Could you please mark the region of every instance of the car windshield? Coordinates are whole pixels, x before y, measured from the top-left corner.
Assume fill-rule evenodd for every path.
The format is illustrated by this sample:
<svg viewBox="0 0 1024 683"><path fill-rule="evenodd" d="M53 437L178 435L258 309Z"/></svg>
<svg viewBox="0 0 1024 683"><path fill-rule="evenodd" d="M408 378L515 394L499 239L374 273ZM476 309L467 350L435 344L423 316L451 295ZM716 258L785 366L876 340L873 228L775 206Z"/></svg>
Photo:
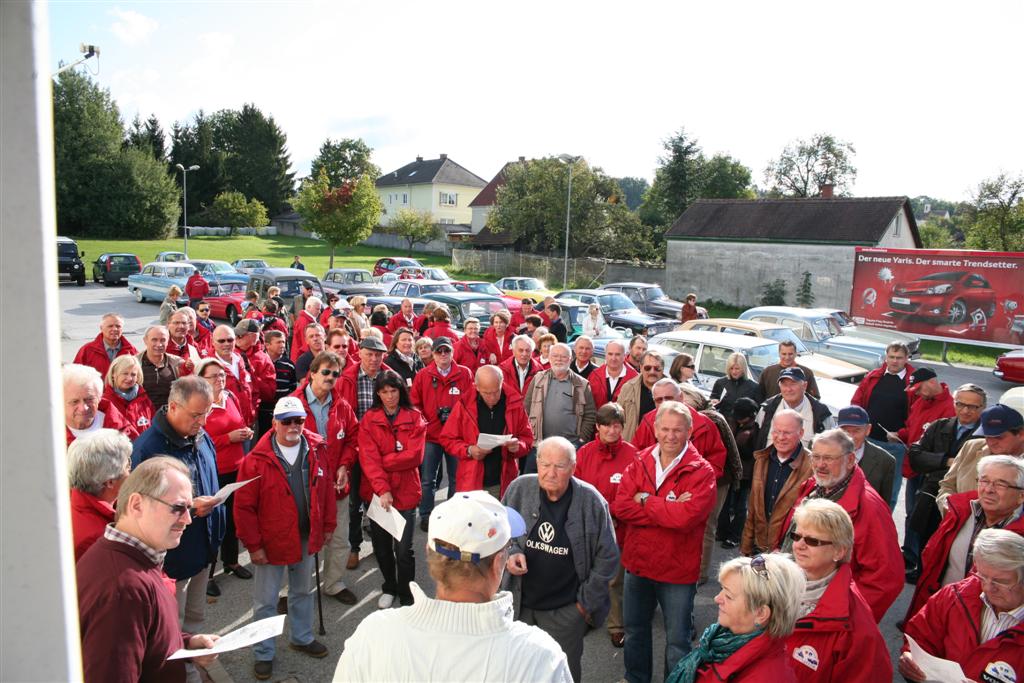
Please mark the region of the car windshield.
<svg viewBox="0 0 1024 683"><path fill-rule="evenodd" d="M450 278L446 272L442 269L438 268L430 268L425 270L427 275L430 279L439 280L449 280Z"/></svg>
<svg viewBox="0 0 1024 683"><path fill-rule="evenodd" d="M223 283L221 284L213 284L211 287L211 292L216 296L222 296L238 294L243 294L246 290L246 285L239 283Z"/></svg>
<svg viewBox="0 0 1024 683"><path fill-rule="evenodd" d="M471 283L467 285L469 291L497 296L501 296L502 292L491 283Z"/></svg>
<svg viewBox="0 0 1024 683"><path fill-rule="evenodd" d="M661 288L656 286L654 287L650 287L646 289L648 297L648 300L654 300L667 299L668 297Z"/></svg>
<svg viewBox="0 0 1024 683"><path fill-rule="evenodd" d="M827 338L843 333L837 323L830 317L826 318L818 318L811 322L816 335L820 338Z"/></svg>
<svg viewBox="0 0 1024 683"><path fill-rule="evenodd" d="M517 282L516 288L520 290L531 290L535 291L544 289L544 283L537 279L533 278L524 278Z"/></svg>
<svg viewBox="0 0 1024 683"><path fill-rule="evenodd" d="M280 296L284 299L297 296L301 293L301 280L297 279L282 279L275 283L281 290Z"/></svg>
<svg viewBox="0 0 1024 683"><path fill-rule="evenodd" d="M110 261L112 265L127 265L136 266L136 260L134 256L126 255L115 255L110 257Z"/></svg>
<svg viewBox="0 0 1024 683"><path fill-rule="evenodd" d="M746 354L748 364L756 376L759 376L761 371L766 367L775 363L779 360L777 345L772 344L754 347L748 350Z"/></svg>
<svg viewBox="0 0 1024 683"><path fill-rule="evenodd" d="M475 317L482 321L489 321L491 316L495 313L501 310L507 310L502 302L481 300L482 301L469 301L462 303L461 308L463 321L469 317Z"/></svg>
<svg viewBox="0 0 1024 683"><path fill-rule="evenodd" d="M78 256L78 252L75 244L63 243L58 243L58 256L73 258Z"/></svg>
<svg viewBox="0 0 1024 683"><path fill-rule="evenodd" d="M444 292L448 292L457 291L453 285L446 283L438 283L434 284L425 284L421 285L421 290L423 293Z"/></svg>
<svg viewBox="0 0 1024 683"><path fill-rule="evenodd" d="M175 262L183 260L185 258L184 254L176 252L162 254L162 261Z"/></svg>
<svg viewBox="0 0 1024 683"><path fill-rule="evenodd" d="M931 280L954 281L960 280L966 273L964 272L943 272L941 273L934 273L918 278L921 280Z"/></svg>
<svg viewBox="0 0 1024 683"><path fill-rule="evenodd" d="M607 313L614 311L628 309L634 309L635 305L625 296L619 293L615 293L596 297L603 313Z"/></svg>
<svg viewBox="0 0 1024 683"><path fill-rule="evenodd" d="M206 264L205 268L211 272L219 274L222 273L229 274L237 271L229 264L225 262L210 262Z"/></svg>
<svg viewBox="0 0 1024 683"><path fill-rule="evenodd" d="M799 338L791 329L783 327L777 328L769 328L762 331L762 337L779 342L786 341L792 342L796 347L797 353L805 353L809 351Z"/></svg>

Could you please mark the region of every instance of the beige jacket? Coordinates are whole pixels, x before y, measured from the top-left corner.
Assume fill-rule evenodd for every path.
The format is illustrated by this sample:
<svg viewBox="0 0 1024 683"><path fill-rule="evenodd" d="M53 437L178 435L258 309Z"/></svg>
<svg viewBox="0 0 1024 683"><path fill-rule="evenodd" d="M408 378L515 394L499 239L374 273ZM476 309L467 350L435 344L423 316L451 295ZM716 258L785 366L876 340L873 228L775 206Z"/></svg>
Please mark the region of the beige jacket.
<svg viewBox="0 0 1024 683"><path fill-rule="evenodd" d="M944 478L941 480L936 500L940 513L944 516L947 510L946 499L953 494L977 490L977 463L981 458L991 454L985 439L973 439L964 443Z"/></svg>
<svg viewBox="0 0 1024 683"><path fill-rule="evenodd" d="M596 408L588 381L570 370L568 378L573 387L573 400L577 422L577 434L581 443L586 443L594 439L596 419ZM549 368L536 374L526 392L524 402L531 427L538 442L543 438L543 424L544 402L552 373Z"/></svg>
<svg viewBox="0 0 1024 683"><path fill-rule="evenodd" d="M624 411L624 423L622 435L622 440L632 441L643 417L640 413L640 390L643 379L641 374L625 382L619 394L618 402Z"/></svg>

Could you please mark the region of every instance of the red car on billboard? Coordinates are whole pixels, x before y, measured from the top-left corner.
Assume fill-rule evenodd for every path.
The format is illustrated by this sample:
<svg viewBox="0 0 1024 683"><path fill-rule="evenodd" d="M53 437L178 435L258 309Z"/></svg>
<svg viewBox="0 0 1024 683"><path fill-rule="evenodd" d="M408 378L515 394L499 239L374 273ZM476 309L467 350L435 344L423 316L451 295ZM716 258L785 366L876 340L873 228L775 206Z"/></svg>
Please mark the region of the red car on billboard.
<svg viewBox="0 0 1024 683"><path fill-rule="evenodd" d="M954 271L933 273L908 282L897 282L893 287L893 293L888 302L893 311L920 316L925 319L944 320L952 324L962 323L968 319L970 312L979 309L991 318L996 313L996 294L987 279L979 274L966 271Z"/></svg>

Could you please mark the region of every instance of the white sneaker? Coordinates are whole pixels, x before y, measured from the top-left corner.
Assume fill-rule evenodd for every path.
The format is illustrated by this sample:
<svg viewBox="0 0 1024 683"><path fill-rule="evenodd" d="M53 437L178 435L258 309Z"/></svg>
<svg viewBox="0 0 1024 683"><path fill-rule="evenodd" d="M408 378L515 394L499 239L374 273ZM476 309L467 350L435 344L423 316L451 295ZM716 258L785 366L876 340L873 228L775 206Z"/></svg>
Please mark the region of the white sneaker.
<svg viewBox="0 0 1024 683"><path fill-rule="evenodd" d="M386 609L391 608L395 600L395 596L386 593L381 595L378 601L378 609Z"/></svg>

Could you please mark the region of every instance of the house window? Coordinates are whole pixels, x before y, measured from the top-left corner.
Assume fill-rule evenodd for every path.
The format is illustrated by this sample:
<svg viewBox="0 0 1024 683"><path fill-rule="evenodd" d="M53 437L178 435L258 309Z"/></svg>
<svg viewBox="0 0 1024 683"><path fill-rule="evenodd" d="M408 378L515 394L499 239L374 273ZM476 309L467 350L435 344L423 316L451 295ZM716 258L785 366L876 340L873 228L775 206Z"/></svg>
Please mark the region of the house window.
<svg viewBox="0 0 1024 683"><path fill-rule="evenodd" d="M899 237L900 233L902 218L902 212L896 215L894 231L893 237Z"/></svg>
<svg viewBox="0 0 1024 683"><path fill-rule="evenodd" d="M402 197L402 204L407 206L408 202L408 194L403 192Z"/></svg>
<svg viewBox="0 0 1024 683"><path fill-rule="evenodd" d="M439 192L439 205L444 206L457 206L457 193Z"/></svg>
<svg viewBox="0 0 1024 683"><path fill-rule="evenodd" d="M443 219L439 219L438 223L444 225L449 225L454 224L454 219L445 219L441 218Z"/></svg>

